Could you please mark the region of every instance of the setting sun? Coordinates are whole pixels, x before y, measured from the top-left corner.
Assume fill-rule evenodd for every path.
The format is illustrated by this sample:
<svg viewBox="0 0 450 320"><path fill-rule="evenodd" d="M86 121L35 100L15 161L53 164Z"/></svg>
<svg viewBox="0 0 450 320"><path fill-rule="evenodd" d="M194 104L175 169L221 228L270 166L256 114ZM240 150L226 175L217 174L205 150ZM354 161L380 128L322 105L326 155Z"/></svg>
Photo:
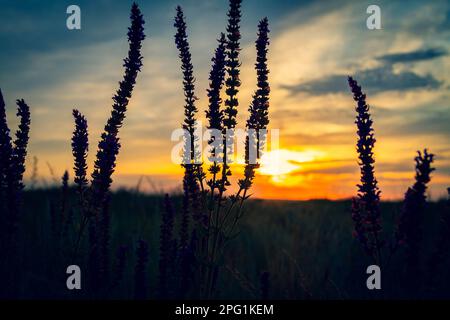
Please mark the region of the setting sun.
<svg viewBox="0 0 450 320"><path fill-rule="evenodd" d="M265 152L261 159L261 165L258 172L262 175L272 176L271 177L270 181L275 184L288 182L289 174L293 173L301 169L301 163L310 162L315 160L323 154L316 150L299 151L280 149Z"/></svg>

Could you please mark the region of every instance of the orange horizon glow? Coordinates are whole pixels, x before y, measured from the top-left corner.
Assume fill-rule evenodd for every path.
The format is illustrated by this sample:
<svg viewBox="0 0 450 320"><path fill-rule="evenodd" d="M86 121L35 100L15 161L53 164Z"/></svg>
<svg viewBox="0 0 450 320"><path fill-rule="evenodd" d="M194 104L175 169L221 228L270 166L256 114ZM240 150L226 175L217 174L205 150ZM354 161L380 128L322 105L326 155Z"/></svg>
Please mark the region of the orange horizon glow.
<svg viewBox="0 0 450 320"><path fill-rule="evenodd" d="M274 200L307 200L318 199L337 200L348 199L356 195L359 178L359 167L357 163L355 150L352 159L346 153L340 154L334 153L332 158L325 150L317 148L305 148L301 150L294 148L282 148L266 151L263 155L252 187L250 191L252 198ZM181 183L183 175L183 169L179 164L175 164L169 161L163 162L157 167L150 167L145 163L123 163L119 161L118 170L113 176L113 188L116 189L121 187L134 188L143 177L146 177L140 187L142 192L181 192ZM412 163L408 163L411 170L403 172L387 171L376 172L382 193L381 200L400 200L408 186L414 182L414 173ZM237 190L237 180L242 177L244 165L237 163L231 165L232 175L231 179L232 185L227 194L231 194ZM446 177L438 174L433 174L432 184L445 186L448 181ZM343 164L352 168L351 172L339 172L339 169ZM445 188L442 187L443 193L434 196L433 201L445 195ZM209 166L205 162L204 169Z"/></svg>

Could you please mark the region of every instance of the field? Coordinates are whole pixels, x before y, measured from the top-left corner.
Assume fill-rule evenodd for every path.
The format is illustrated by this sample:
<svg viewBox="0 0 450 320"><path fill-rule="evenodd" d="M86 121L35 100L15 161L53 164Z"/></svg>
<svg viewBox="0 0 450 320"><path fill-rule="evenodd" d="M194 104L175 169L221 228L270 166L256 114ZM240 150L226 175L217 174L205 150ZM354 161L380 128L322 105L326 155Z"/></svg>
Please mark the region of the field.
<svg viewBox="0 0 450 320"><path fill-rule="evenodd" d="M352 236L352 223L350 213L350 201L330 201L322 200L295 202L281 201L251 200L247 204L239 233L227 246L220 274L216 298L241 299L260 299L260 275L264 270L270 273L269 299L345 299L450 297L450 289L444 285L449 282L448 261L438 276L438 282L444 286L431 292L427 283L428 275L425 268L421 277L425 284L413 292L406 292L401 280L403 261L400 254L382 271L382 290L375 293L366 289L366 269L371 263ZM71 251L71 244L59 249L60 257L55 257L56 249L52 240L50 207L60 202L61 194L59 189L26 191L24 197L25 240L24 259L21 265L22 285L20 297L28 299L43 298L71 299L76 298L109 298L132 299L134 290L135 245L138 239L145 239L149 246L149 263L146 271L148 284L147 299L156 299L159 253L159 237L162 196L146 195L130 191L118 191L112 196L111 245L113 252L121 245L129 246L129 251L124 278L116 289L106 294L90 295L89 290L71 291L66 289L66 266L63 261ZM439 213L444 211L444 201L429 204L426 219L422 257L428 257L439 234ZM388 235L402 204L393 202L381 204ZM82 287L89 286L87 278L82 278ZM176 208L180 205L177 197Z"/></svg>

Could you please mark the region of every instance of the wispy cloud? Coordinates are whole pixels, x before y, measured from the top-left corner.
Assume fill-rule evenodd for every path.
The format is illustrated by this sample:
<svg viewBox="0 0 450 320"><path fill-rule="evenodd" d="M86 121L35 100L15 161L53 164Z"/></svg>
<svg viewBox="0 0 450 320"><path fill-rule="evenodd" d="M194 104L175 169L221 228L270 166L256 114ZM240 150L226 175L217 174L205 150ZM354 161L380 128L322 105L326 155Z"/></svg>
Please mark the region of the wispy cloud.
<svg viewBox="0 0 450 320"><path fill-rule="evenodd" d="M411 71L407 71L395 72L392 66L385 66L377 68L356 71L353 73L360 83L367 88L370 92L375 93L386 91L403 91L415 89L435 89L441 86L442 82L438 80L431 74L421 75ZM348 92L347 84L346 80L348 75L344 74L335 74L330 76L310 81L296 85L283 85L280 87L287 90L292 94L297 94L303 92L311 94L330 94L335 93Z"/></svg>
<svg viewBox="0 0 450 320"><path fill-rule="evenodd" d="M424 49L407 52L402 53L398 53L388 54L377 57L377 59L386 63L391 63L389 64L398 63L405 63L421 61L430 60L445 56L449 53L443 48L430 48L428 49Z"/></svg>

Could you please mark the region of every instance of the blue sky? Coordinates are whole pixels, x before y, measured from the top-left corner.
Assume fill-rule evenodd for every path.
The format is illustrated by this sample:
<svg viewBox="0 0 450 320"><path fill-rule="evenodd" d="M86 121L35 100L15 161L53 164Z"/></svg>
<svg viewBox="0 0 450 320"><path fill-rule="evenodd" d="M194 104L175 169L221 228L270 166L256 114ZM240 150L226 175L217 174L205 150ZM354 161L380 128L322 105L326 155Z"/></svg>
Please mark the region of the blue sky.
<svg viewBox="0 0 450 320"><path fill-rule="evenodd" d="M413 177L413 159L415 150L426 147L437 154L435 181L431 189L434 196L442 195L450 181L450 108L449 104L450 6L449 1L268 1L244 0L242 8L242 81L240 119L243 124L255 82L253 66L255 57L254 43L258 20L265 16L269 17L271 42L269 56L271 95L271 127L281 129L281 147L299 152L316 151L333 164L325 168L299 168L290 184L299 184L305 191L309 184L327 185L320 197L335 194L346 196L354 191L358 169L355 165L353 103L344 78L351 73L363 85L373 110L378 142L376 148L380 182L387 194L399 198ZM91 160L102 127L109 114L112 96L121 77L122 61L127 52L126 34L131 1L0 1L0 85L6 100L11 127L15 124L14 99L25 98L32 107L32 124L29 163L34 155L39 158L41 176L49 178L45 162L51 163L58 175L72 166L69 140L72 129L71 110L76 107L87 116L90 128ZM206 106L205 92L210 61L217 37L226 27L227 0L170 1L138 1L146 21L146 39L144 45L144 69L140 75L121 136L123 145L116 177L117 184L133 184L141 174L148 174L161 183L175 186L179 179L173 175L176 165L170 163L170 134L181 122L183 104L179 63L173 39L173 17L177 3L183 7L187 20L201 114ZM366 7L371 4L380 5L382 15L382 30L367 30L366 25ZM66 28L66 8L73 3L81 7L82 29L71 31ZM262 187L271 184L270 177L261 177ZM263 187L255 193L265 196ZM287 187L273 182L272 187Z"/></svg>

